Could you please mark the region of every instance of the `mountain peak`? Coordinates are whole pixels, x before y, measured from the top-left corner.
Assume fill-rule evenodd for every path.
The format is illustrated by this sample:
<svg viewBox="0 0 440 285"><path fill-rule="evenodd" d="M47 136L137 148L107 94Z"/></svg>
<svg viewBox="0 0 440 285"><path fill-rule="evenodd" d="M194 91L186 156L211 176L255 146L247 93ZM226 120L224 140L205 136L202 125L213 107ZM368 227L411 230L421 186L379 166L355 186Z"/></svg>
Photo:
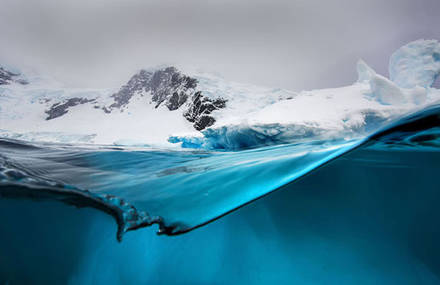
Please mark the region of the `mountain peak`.
<svg viewBox="0 0 440 285"><path fill-rule="evenodd" d="M110 97L113 97L115 102L109 108L120 108L126 106L134 95L138 93L140 94L151 93L152 99L156 108L163 104L167 106L170 111L176 110L186 102L190 95L192 95L197 85L197 80L182 73L176 68L172 66L153 71L143 69L131 77L129 81L116 93Z"/></svg>
<svg viewBox="0 0 440 285"><path fill-rule="evenodd" d="M135 96L140 96L146 98L149 103L152 103L155 109L163 106L169 111L179 111L186 120L191 123L196 130L202 130L213 125L216 121L211 113L216 110L221 109L226 107L226 100L217 96L214 98L208 98L204 92L198 85L198 80L179 71L176 67L170 66L157 69L144 69L140 70L129 79L127 83L120 88L118 92L110 95L111 102L104 102L97 98L89 98L77 97L65 98L61 101L53 103L45 112L48 115L46 120L52 120L67 114L70 108L84 104L93 104L93 109L100 109L108 114L115 112L122 112L127 109L130 113L132 103ZM145 100L144 103L134 103L137 104L145 104Z"/></svg>

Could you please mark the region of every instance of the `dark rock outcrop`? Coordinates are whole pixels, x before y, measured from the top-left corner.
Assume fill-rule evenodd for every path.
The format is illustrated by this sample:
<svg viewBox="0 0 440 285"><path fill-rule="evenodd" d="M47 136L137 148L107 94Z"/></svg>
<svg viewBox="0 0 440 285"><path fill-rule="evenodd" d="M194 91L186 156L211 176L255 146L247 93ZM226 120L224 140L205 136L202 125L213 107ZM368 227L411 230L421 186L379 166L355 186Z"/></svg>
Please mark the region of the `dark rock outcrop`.
<svg viewBox="0 0 440 285"><path fill-rule="evenodd" d="M188 110L184 113L184 117L190 122L194 123L194 128L197 130L202 130L207 127L211 126L215 123L215 119L210 115L214 110L218 110L226 107L227 100L222 98L218 98L214 100L206 97L201 94L200 90L193 95L191 99Z"/></svg>
<svg viewBox="0 0 440 285"><path fill-rule="evenodd" d="M0 85L5 85L13 83L18 83L23 85L28 84L28 82L20 77L20 74L14 73L5 69L6 68L0 67Z"/></svg>
<svg viewBox="0 0 440 285"><path fill-rule="evenodd" d="M45 112L48 116L45 120L50 120L61 116L67 113L69 108L75 106L95 101L95 99L90 99L74 97L69 99L62 103L56 103L51 106L50 109L45 111Z"/></svg>

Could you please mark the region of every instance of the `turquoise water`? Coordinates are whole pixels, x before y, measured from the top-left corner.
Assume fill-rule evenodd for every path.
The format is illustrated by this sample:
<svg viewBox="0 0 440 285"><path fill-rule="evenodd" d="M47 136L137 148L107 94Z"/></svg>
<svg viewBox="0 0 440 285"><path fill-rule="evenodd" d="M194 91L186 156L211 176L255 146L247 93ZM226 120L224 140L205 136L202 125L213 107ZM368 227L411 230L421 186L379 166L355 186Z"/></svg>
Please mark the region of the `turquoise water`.
<svg viewBox="0 0 440 285"><path fill-rule="evenodd" d="M23 142L2 140L0 149L2 172L0 183L1 205L0 281L15 283L130 284L265 284L276 282L282 284L438 284L440 271L439 238L439 196L436 177L440 164L439 140L440 108L436 106L397 121L367 138L350 141L313 141L233 152L184 151L94 148L59 145L31 145ZM157 223L165 235L156 235L157 226L143 227ZM115 236L117 229L113 217L119 226L119 241Z"/></svg>

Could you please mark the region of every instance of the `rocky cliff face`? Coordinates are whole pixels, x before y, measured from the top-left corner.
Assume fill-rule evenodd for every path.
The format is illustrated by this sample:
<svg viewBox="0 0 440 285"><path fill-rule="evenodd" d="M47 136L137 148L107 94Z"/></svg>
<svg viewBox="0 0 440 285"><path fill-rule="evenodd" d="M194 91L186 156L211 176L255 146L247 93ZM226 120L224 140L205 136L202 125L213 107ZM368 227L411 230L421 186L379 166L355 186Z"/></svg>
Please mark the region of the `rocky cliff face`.
<svg viewBox="0 0 440 285"><path fill-rule="evenodd" d="M75 97L54 104L45 112L48 116L46 120L54 119L64 115L68 112L69 108L82 104L93 103L95 109L100 109L106 113L110 113L118 111L122 111L127 108L132 98L137 94L144 96L149 96L150 100L156 108L162 105L167 107L168 111L182 110L185 118L192 123L196 130L202 130L214 124L215 120L211 114L212 112L226 107L226 100L221 98L212 99L203 95L203 91L198 89L198 80L182 73L174 67L168 67L154 71L141 70L137 74L133 75L127 83L121 87L119 91L110 96L114 101L109 105L99 105L98 99L83 98Z"/></svg>
<svg viewBox="0 0 440 285"><path fill-rule="evenodd" d="M215 120L211 115L212 112L226 107L227 100L222 98L218 98L214 100L209 98L204 97L200 91L197 91L192 97L187 109L184 114L184 117L190 122L194 123L194 128L197 130L202 130L214 124Z"/></svg>
<svg viewBox="0 0 440 285"><path fill-rule="evenodd" d="M110 109L116 109L125 107L129 103L131 98L136 94L136 92L142 93L148 85L150 78L151 80L152 73L144 70L142 70L133 76L125 85L121 87L119 91L111 96L114 100L114 103L110 105Z"/></svg>
<svg viewBox="0 0 440 285"><path fill-rule="evenodd" d="M151 93L151 101L155 103L156 108L163 104L171 111L176 110L182 106L187 100L189 96L193 94L197 85L197 80L181 73L175 67L168 67L164 69L158 70L154 72L143 70L136 74L116 93L112 95L115 101L109 108L121 108L128 104L131 98L137 93L144 95L144 94Z"/></svg>

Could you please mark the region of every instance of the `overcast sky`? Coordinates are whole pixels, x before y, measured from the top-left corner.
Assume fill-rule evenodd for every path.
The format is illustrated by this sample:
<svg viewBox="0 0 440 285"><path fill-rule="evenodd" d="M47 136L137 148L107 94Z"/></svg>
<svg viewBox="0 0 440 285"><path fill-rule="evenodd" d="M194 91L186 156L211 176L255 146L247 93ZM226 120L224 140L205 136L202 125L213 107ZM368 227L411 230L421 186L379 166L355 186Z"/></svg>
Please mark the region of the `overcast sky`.
<svg viewBox="0 0 440 285"><path fill-rule="evenodd" d="M294 90L339 86L352 83L356 78L355 65L358 58L362 58L380 73L387 74L388 58L395 49L408 42L420 38L431 38L440 39L440 0L270 0L266 1L256 0L85 0L0 0L0 60L21 65L36 66L72 87L116 87L125 82L139 68L165 64L196 67L221 73L226 79Z"/></svg>

